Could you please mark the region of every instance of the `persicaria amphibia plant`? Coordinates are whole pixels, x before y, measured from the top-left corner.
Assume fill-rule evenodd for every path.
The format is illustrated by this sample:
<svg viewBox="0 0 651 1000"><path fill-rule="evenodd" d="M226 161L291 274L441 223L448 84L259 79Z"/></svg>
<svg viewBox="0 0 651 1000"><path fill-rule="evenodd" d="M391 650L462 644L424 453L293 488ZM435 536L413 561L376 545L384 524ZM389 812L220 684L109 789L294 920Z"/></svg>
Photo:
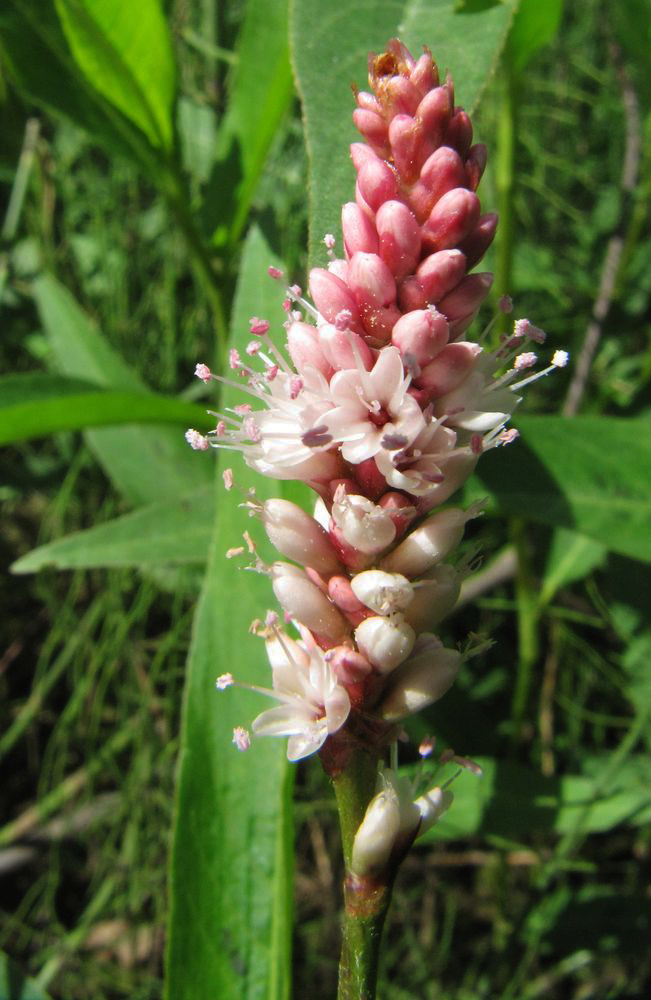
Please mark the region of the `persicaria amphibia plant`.
<svg viewBox="0 0 651 1000"><path fill-rule="evenodd" d="M471 474L484 451L510 443L518 433L505 427L525 385L567 362L567 354L557 350L547 368L529 375L538 358L529 346L542 344L546 336L526 319L518 319L494 351L482 346L489 328L475 341L467 333L491 287L492 274L472 272L495 237L497 215L482 214L477 189L488 157L484 144L474 144L470 118L455 102L451 78L441 82L429 50L416 59L394 38L381 55L369 55L369 92L357 91L353 120L363 140L350 147L357 178L354 199L342 208L343 254L337 257L335 237L324 236L328 265L310 271L308 300L297 285L286 289L286 345L271 330L270 320L253 317L246 357L230 351L231 378L215 375L203 363L196 368L198 378L234 384L242 391L242 404L218 414L216 428L206 436L188 430L187 440L194 449L220 448L241 453L248 465L269 478L306 481L317 495L313 516L282 498L258 503L254 493L246 494L246 507L260 519L282 560L263 566L248 535L244 537L258 569L268 574L286 622L272 611L255 628L265 639L273 686L261 692L278 702L251 722L254 736L286 736L290 761L318 752L337 793L346 863L344 943L340 973L340 997L373 997L379 938L397 868L415 839L436 822L453 800L449 788L436 786L419 797L396 770L396 746L401 720L439 700L452 685L463 663L487 644L472 637L460 649L444 647L434 630L453 608L472 561L453 558L467 522L481 513L481 503L464 510L446 503ZM249 748L250 732L239 726L232 740L241 751ZM216 682L221 689L246 681L224 673ZM225 471L225 485L233 488L233 472ZM510 313L511 301L502 300L500 310Z"/></svg>

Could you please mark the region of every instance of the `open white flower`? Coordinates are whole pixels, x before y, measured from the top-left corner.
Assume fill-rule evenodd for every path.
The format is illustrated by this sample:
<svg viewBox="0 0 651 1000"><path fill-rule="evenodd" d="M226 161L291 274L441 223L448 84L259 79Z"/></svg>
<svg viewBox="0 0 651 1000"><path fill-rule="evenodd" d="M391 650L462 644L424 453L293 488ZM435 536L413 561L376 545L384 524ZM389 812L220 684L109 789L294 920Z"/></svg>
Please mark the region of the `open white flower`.
<svg viewBox="0 0 651 1000"><path fill-rule="evenodd" d="M273 690L255 689L278 700L280 705L262 712L252 723L253 732L257 735L289 737L287 755L289 760L296 761L317 751L329 735L335 732L345 723L350 711L350 700L347 692L337 681L321 650L315 643L296 642L278 630L266 643L267 651L273 674Z"/></svg>
<svg viewBox="0 0 651 1000"><path fill-rule="evenodd" d="M443 467L455 447L457 435L454 430L443 425L441 421L430 420L408 446L389 451L384 449L376 455L375 460L378 468L385 477L389 485L416 496L423 496L430 492L433 486L442 482L444 478Z"/></svg>
<svg viewBox="0 0 651 1000"><path fill-rule="evenodd" d="M407 391L410 384L410 376L405 374L402 358L398 349L390 345L381 350L371 371L367 371L361 363L356 368L335 372L330 383L330 395L336 406L323 416L323 421L333 439L341 445L341 452L346 461L357 464L375 456L383 448L389 449L408 446L424 427L424 418L419 404Z"/></svg>

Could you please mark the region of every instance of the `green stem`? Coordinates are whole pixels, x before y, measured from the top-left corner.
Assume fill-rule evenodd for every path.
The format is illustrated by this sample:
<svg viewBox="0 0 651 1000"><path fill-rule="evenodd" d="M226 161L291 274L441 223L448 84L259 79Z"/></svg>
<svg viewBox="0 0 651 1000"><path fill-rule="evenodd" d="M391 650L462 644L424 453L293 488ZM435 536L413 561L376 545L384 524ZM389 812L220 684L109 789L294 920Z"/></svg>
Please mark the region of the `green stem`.
<svg viewBox="0 0 651 1000"><path fill-rule="evenodd" d="M519 519L512 519L511 532L517 556L516 583L516 600L518 619L518 665L512 704L511 717L513 724L513 733L512 742L514 746L518 743L530 693L533 670L539 655L539 625L540 611L538 595L530 564L530 556L527 541L527 527L525 522Z"/></svg>
<svg viewBox="0 0 651 1000"><path fill-rule="evenodd" d="M332 777L339 813L346 872L344 887L344 913L342 934L343 938L339 972L338 1000L374 1000L376 993L377 975L382 931L392 892L393 876L387 877L386 881L358 877L351 872L352 849L355 835L364 817L368 804L375 794L378 757L366 751L358 750L353 752L344 769Z"/></svg>

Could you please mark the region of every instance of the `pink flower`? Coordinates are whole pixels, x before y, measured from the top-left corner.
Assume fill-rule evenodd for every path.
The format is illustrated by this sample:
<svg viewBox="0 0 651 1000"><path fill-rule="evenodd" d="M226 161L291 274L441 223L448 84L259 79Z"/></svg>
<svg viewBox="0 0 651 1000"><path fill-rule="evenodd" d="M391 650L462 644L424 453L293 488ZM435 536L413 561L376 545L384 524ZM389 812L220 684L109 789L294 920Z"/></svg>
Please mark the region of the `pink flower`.
<svg viewBox="0 0 651 1000"><path fill-rule="evenodd" d="M400 350L392 346L381 349L371 372L362 367L336 372L330 383L330 394L335 407L323 416L323 422L334 440L340 444L343 457L349 462L357 464L375 456L383 448L389 449L408 446L424 427L424 419L419 404L408 392L410 377L405 375Z"/></svg>

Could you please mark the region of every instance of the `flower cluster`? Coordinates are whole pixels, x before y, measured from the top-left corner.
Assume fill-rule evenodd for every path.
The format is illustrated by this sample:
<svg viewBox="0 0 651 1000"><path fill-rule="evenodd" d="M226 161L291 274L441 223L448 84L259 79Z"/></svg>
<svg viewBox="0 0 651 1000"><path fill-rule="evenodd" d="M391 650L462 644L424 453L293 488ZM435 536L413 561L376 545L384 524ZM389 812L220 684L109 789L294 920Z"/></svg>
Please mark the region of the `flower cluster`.
<svg viewBox="0 0 651 1000"><path fill-rule="evenodd" d="M213 375L205 365L197 366L197 377L238 385L247 401L216 414L217 426L207 437L190 430L186 438L195 449L214 447L240 451L248 465L268 477L306 481L318 495L313 517L286 500L248 501L283 560L265 568L285 617L299 628L300 640L291 639L272 614L263 628L273 675L273 695L280 704L255 719L253 733L289 737L289 759L298 759L321 748L331 753L361 736L379 742L395 737L395 723L439 699L451 686L464 660L475 651L472 643L463 651L445 648L433 631L454 606L469 563L446 561L461 541L466 523L482 509L442 506L470 475L483 451L512 441L518 432L504 429L526 383L567 362L565 352L556 352L549 367L535 375L524 374L538 361L528 345L543 343L544 334L523 318L493 351L464 338L491 286L490 273L470 273L493 240L498 216L481 212L477 189L486 161L486 147L472 142L472 127L466 112L455 106L452 80L442 82L428 50L417 60L394 38L382 55L370 57L370 92L356 92L355 123L364 141L350 147L357 178L355 200L342 207L343 257L334 256L335 238L325 236L329 266L310 271L310 302L296 285L287 290L287 346L282 351L271 338L269 321L253 317L246 358L231 350L232 379ZM393 810L396 827L412 831L442 805L440 795L416 807L401 805L404 794L396 781L387 779L374 810ZM235 745L248 744L240 731Z"/></svg>

